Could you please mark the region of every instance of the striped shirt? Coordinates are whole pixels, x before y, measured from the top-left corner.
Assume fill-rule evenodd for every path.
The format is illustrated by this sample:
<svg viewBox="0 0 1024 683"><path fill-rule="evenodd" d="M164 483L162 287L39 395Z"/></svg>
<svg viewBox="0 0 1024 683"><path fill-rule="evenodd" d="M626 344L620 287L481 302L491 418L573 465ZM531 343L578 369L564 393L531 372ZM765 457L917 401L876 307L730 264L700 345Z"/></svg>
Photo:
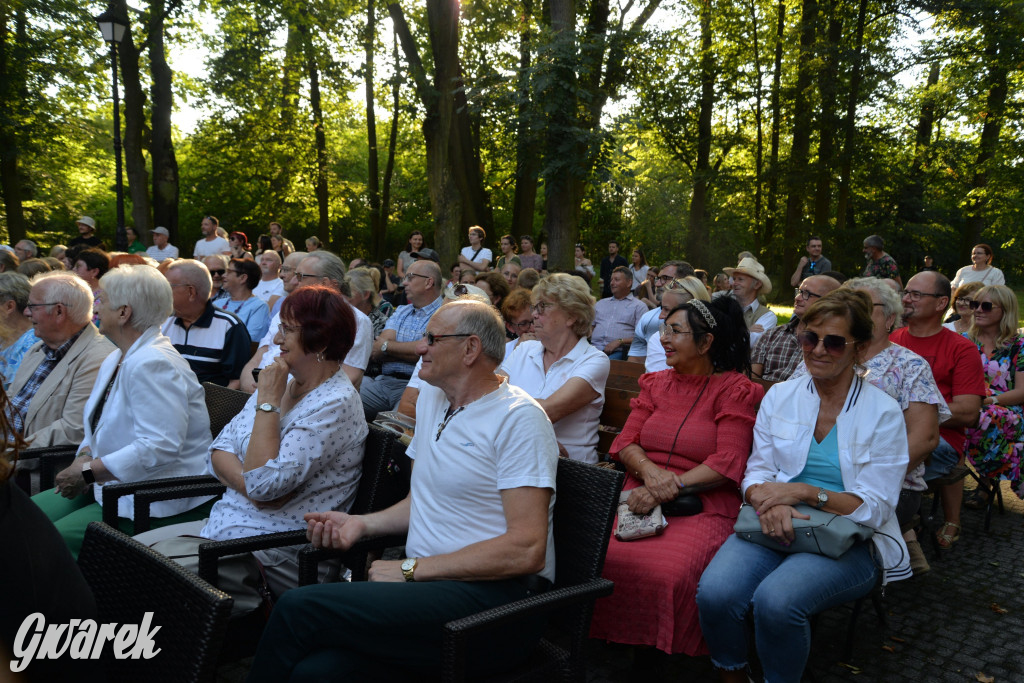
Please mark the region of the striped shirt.
<svg viewBox="0 0 1024 683"><path fill-rule="evenodd" d="M200 383L208 381L225 387L229 381L238 379L242 369L250 357L250 338L245 326L238 317L226 311L218 309L208 302L205 311L190 327L186 328L181 318L173 315L167 319L161 330L171 341L174 346L195 372Z"/></svg>

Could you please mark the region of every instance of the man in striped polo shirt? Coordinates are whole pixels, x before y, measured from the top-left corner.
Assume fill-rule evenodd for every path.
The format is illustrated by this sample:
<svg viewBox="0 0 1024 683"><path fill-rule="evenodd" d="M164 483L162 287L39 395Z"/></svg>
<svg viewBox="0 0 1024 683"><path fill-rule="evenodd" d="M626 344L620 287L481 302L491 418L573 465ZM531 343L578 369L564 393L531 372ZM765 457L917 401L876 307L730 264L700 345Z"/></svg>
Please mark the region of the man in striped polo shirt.
<svg viewBox="0 0 1024 683"><path fill-rule="evenodd" d="M201 383L207 381L234 389L239 389L239 376L250 355L250 338L245 326L235 315L215 307L209 300L213 281L207 267L195 260L182 260L171 265L165 273L173 292L174 313L164 324L162 330L178 351L189 363Z"/></svg>

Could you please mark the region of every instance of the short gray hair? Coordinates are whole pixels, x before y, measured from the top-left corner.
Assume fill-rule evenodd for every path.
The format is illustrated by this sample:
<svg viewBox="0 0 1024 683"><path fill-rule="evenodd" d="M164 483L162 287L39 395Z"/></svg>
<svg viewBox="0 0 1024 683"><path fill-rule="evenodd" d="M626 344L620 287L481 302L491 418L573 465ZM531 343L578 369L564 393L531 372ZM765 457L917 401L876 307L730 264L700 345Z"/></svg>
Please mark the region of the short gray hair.
<svg viewBox="0 0 1024 683"><path fill-rule="evenodd" d="M344 263L338 256L330 252L323 250L318 250L308 254L305 259L313 259L318 262L319 272L319 276L331 280L342 294L351 294L345 279L346 271Z"/></svg>
<svg viewBox="0 0 1024 683"><path fill-rule="evenodd" d="M457 307L459 318L454 334L476 335L480 340L483 354L499 365L503 361L507 342L504 325L500 315L493 306L478 301L467 299L447 302L443 308Z"/></svg>
<svg viewBox="0 0 1024 683"><path fill-rule="evenodd" d="M866 247L876 248L880 250L884 250L884 241L882 237L878 235L870 235L863 241L863 245Z"/></svg>
<svg viewBox="0 0 1024 683"><path fill-rule="evenodd" d="M100 284L107 297L109 307L116 308L126 305L131 306L132 312L130 323L135 330L143 331L163 323L173 311L172 290L169 283L163 275L153 267L146 265L129 265L125 264L109 271L100 280Z"/></svg>
<svg viewBox="0 0 1024 683"><path fill-rule="evenodd" d="M50 271L36 275L31 281L33 288L41 288L44 293L43 298L50 302L63 304L68 309L68 320L77 325L85 325L92 321L94 300L93 294L88 285L76 275L68 271Z"/></svg>
<svg viewBox="0 0 1024 683"><path fill-rule="evenodd" d="M230 263L230 258L223 254L212 254L203 258L202 263L205 267L205 261L211 258L216 259L220 264L222 268L226 270ZM212 281L211 286L212 288Z"/></svg>
<svg viewBox="0 0 1024 683"><path fill-rule="evenodd" d="M875 292L883 306L883 312L886 318L892 315L902 315L903 309L900 297L892 288L881 279L872 277L849 278L842 286L843 289L863 290Z"/></svg>
<svg viewBox="0 0 1024 683"><path fill-rule="evenodd" d="M31 285L27 276L17 272L4 272L0 274L0 296L6 300L10 300L14 301L19 312L24 312L25 308L28 303L31 290Z"/></svg>
<svg viewBox="0 0 1024 683"><path fill-rule="evenodd" d="M425 259L419 259L414 263L422 263L427 271L426 275L432 278L434 285L434 290L439 293L443 286L443 276L440 268L438 264L431 260Z"/></svg>
<svg viewBox="0 0 1024 683"><path fill-rule="evenodd" d="M380 304L381 298L378 287L370 270L363 268L357 268L347 272L346 279L351 291L370 294L370 304L375 307Z"/></svg>
<svg viewBox="0 0 1024 683"><path fill-rule="evenodd" d="M30 257L36 257L38 254L38 248L35 242L31 240L27 239L23 239L18 242L19 245L23 245L23 248L30 252Z"/></svg>
<svg viewBox="0 0 1024 683"><path fill-rule="evenodd" d="M180 272L182 279L195 288L197 296L203 300L208 300L212 290L212 280L209 269L202 263L193 259L180 259L168 267L166 273L168 274L173 271Z"/></svg>

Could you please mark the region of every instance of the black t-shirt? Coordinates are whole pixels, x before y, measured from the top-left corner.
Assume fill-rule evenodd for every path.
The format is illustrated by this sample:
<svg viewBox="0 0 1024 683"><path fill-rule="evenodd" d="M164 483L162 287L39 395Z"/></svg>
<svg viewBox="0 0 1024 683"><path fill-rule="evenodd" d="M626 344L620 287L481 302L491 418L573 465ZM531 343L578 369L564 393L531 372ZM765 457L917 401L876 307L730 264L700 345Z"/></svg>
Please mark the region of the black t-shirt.
<svg viewBox="0 0 1024 683"><path fill-rule="evenodd" d="M79 236L73 239L69 242L69 246L72 247L79 245L85 245L89 247L96 247L103 248L104 246L102 240L95 235L88 237Z"/></svg>

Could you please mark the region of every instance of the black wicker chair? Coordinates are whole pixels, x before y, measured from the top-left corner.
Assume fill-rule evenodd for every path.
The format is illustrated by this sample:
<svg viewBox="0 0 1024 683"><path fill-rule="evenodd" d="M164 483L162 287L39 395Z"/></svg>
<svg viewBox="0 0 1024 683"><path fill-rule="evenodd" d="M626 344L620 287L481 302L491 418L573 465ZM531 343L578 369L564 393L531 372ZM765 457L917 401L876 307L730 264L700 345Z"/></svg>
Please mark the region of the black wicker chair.
<svg viewBox="0 0 1024 683"><path fill-rule="evenodd" d="M165 681L215 681L216 665L233 603L232 598L158 553L103 523L92 522L86 532L78 563L96 598L100 623L141 624L146 613L152 612L152 627L160 627L153 640L160 652L151 659L114 659L112 643L103 649L104 666L110 681L161 683Z"/></svg>
<svg viewBox="0 0 1024 683"><path fill-rule="evenodd" d="M210 419L211 434L215 439L224 427L242 410L251 395L241 391L234 390L209 382L204 382L205 399Z"/></svg>
<svg viewBox="0 0 1024 683"><path fill-rule="evenodd" d="M20 468L17 475L17 484L29 495L33 494L31 480L35 473L38 472L39 491L44 491L53 487L56 472L68 466L75 458L79 445L61 445L26 449L19 454L19 462L25 463L29 467Z"/></svg>

